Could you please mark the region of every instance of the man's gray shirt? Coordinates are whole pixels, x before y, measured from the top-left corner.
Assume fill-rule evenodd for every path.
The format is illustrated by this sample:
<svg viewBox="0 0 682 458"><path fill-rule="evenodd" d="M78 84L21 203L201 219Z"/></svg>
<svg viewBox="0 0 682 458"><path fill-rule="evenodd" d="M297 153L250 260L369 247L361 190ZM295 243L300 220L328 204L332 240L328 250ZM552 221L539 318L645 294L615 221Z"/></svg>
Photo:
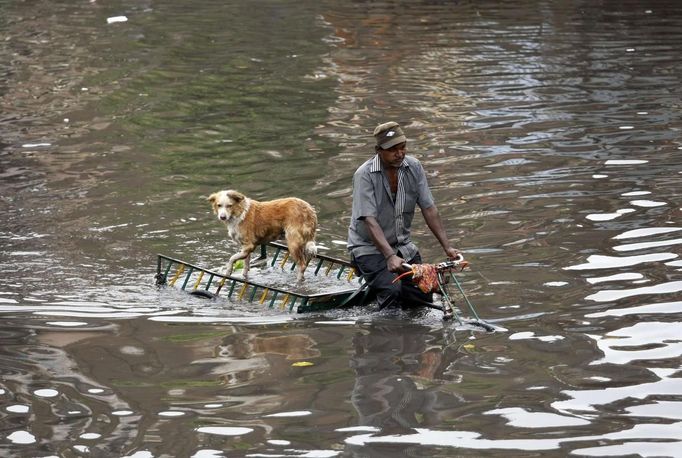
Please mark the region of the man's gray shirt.
<svg viewBox="0 0 682 458"><path fill-rule="evenodd" d="M358 168L353 177L353 193L352 212L348 238L348 250L356 257L372 254L381 254L372 241L363 219L369 216L374 217L383 231L388 242L396 253L398 249L406 260L412 259L417 254L417 248L410 238L410 230L416 204L423 210L434 206L434 201L427 183L426 175L420 161L413 157L406 155L398 171L398 187L396 195L392 196L389 183L383 171L383 167L378 153Z"/></svg>

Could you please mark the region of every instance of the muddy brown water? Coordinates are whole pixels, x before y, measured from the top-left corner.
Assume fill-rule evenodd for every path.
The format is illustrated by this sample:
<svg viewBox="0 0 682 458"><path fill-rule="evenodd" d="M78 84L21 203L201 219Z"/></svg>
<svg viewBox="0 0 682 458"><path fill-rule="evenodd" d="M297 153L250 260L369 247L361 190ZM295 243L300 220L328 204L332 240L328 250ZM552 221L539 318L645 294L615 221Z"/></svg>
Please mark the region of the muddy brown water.
<svg viewBox="0 0 682 458"><path fill-rule="evenodd" d="M164 1L0 1L0 313L0 456L268 457L523 456L682 456L682 346L681 171L682 4L675 1L634 2L503 1L497 2ZM260 200L295 195L315 205L320 221L318 241L329 255L344 257L352 171L372 153L371 129L389 118L401 122L409 137L408 150L423 162L448 232L473 266L459 278L481 317L507 330L489 334L442 322L435 310L410 313L362 308L302 316L236 300L207 301L153 285L157 251L216 269L233 249L204 199L212 191L230 186ZM418 215L413 236L427 261L439 262L443 255Z"/></svg>

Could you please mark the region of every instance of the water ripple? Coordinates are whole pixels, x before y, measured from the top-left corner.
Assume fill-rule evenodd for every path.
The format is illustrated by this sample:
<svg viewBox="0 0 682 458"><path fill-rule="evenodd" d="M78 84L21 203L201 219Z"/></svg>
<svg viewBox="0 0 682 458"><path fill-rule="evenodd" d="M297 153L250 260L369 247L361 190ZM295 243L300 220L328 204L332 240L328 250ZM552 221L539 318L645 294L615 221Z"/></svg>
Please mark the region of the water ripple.
<svg viewBox="0 0 682 458"><path fill-rule="evenodd" d="M603 290L588 296L585 299L600 302L615 301L635 296L644 295L670 294L682 291L682 281L672 281L658 284L654 286L643 287L631 289L615 290Z"/></svg>

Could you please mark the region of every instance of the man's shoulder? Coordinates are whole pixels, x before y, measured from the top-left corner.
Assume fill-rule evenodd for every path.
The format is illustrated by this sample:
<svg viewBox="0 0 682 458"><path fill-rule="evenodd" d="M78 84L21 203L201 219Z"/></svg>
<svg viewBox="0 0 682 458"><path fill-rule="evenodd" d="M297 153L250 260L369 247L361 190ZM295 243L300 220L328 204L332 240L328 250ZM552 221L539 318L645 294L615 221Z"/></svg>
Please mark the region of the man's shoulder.
<svg viewBox="0 0 682 458"><path fill-rule="evenodd" d="M407 155L404 158L404 162L409 166L417 166L421 165L421 162L416 157Z"/></svg>
<svg viewBox="0 0 682 458"><path fill-rule="evenodd" d="M425 172L420 160L413 156L405 156L404 161L405 166L406 164L406 168L410 174L417 176L425 173Z"/></svg>
<svg viewBox="0 0 682 458"><path fill-rule="evenodd" d="M367 160L356 169L355 175L368 173L371 171L374 159L373 157Z"/></svg>

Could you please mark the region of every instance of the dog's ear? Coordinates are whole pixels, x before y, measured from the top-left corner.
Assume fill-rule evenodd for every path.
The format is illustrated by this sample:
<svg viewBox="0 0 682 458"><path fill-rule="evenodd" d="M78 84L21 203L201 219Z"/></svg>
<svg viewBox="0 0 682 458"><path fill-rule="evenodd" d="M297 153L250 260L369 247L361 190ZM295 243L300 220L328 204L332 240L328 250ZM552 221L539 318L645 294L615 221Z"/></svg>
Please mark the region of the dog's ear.
<svg viewBox="0 0 682 458"><path fill-rule="evenodd" d="M237 191L232 190L228 190L230 191L227 191L227 195L236 203L238 203L244 200L246 196Z"/></svg>
<svg viewBox="0 0 682 458"><path fill-rule="evenodd" d="M206 199L213 204L218 199L218 195L217 193L213 193Z"/></svg>

